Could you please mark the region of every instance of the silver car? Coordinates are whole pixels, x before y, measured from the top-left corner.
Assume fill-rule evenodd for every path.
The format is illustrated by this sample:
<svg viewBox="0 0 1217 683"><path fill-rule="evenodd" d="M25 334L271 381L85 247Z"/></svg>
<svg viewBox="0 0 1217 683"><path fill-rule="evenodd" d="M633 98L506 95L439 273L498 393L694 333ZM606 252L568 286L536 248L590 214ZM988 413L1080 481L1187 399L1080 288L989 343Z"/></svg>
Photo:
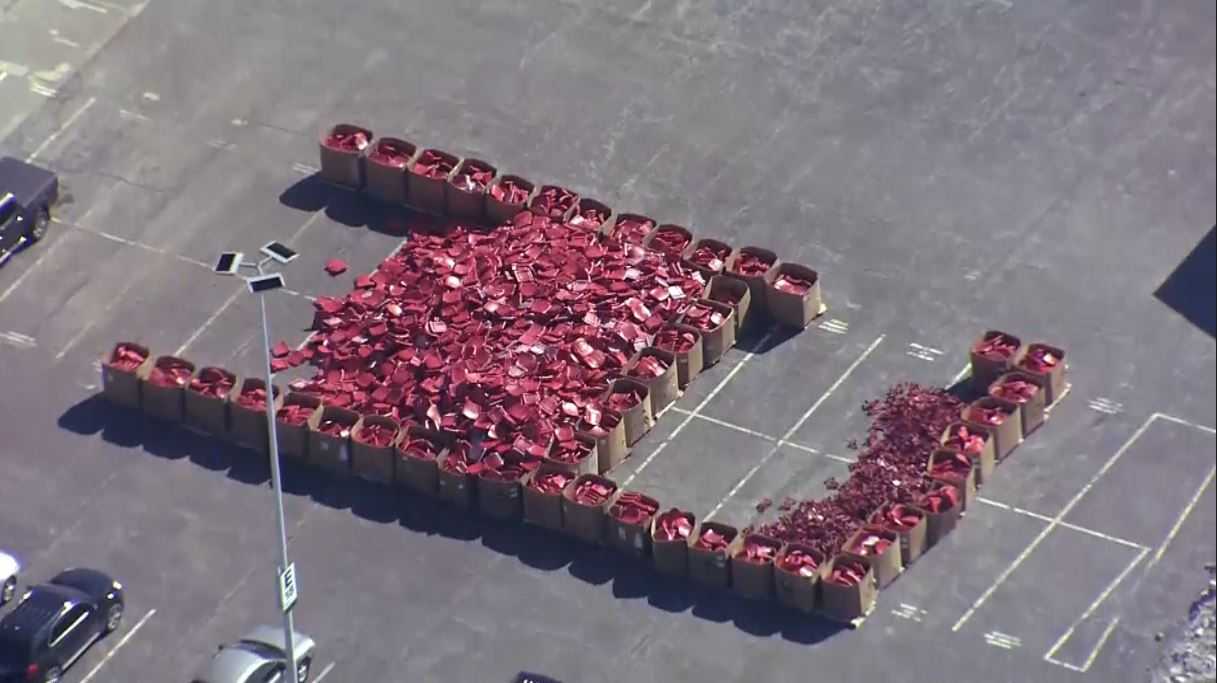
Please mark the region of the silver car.
<svg viewBox="0 0 1217 683"><path fill-rule="evenodd" d="M220 646L203 674L192 679L192 683L291 683L287 674L284 633L282 628L261 625L236 642ZM296 660L296 675L298 683L304 683L308 680L313 655L316 645L313 639L296 631L293 635Z"/></svg>
<svg viewBox="0 0 1217 683"><path fill-rule="evenodd" d="M0 550L0 607L12 600L15 595L17 584L17 578L20 567L16 559Z"/></svg>

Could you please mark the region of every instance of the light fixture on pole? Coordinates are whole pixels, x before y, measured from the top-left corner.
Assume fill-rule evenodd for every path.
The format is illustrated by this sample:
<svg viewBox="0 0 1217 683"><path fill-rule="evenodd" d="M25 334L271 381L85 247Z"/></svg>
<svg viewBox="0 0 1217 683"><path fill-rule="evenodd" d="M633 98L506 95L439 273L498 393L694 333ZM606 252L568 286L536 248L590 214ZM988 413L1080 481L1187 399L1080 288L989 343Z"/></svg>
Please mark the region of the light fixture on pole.
<svg viewBox="0 0 1217 683"><path fill-rule="evenodd" d="M262 328L266 393L266 408L270 469L275 501L279 539L280 565L276 578L283 619L285 652L288 664L298 680L300 672L295 656L294 629L292 611L299 595L294 565L288 560L286 527L283 505L281 473L277 439L276 418L273 408L273 373L271 366L270 335L264 294L284 286L284 279L280 273L263 273L263 268L272 260L282 264L288 263L298 256L297 252L278 242L272 241L259 250L265 257L255 262L245 261L243 252L225 252L219 255L214 269L217 274L237 276L242 268L253 269L257 274L244 278L251 293L258 297Z"/></svg>

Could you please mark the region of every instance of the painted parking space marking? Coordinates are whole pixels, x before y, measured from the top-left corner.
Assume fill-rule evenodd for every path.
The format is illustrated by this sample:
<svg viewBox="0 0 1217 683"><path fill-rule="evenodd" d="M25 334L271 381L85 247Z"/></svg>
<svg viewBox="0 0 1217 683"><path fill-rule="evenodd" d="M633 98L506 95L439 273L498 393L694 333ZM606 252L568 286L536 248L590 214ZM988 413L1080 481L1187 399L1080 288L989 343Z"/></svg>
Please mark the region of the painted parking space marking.
<svg viewBox="0 0 1217 683"><path fill-rule="evenodd" d="M1124 409L1123 404L1104 397L1097 397L1088 401L1088 407L1094 411L1110 415L1116 415L1121 413Z"/></svg>
<svg viewBox="0 0 1217 683"><path fill-rule="evenodd" d="M1139 438L1143 436L1157 416L1152 414L1117 450L1104 464L1100 469L1066 504L1061 510L1014 560L964 613L951 628L953 632L958 631L984 604L1051 533L1060 523L1082 500L1095 484L1099 482L1123 456Z"/></svg>
<svg viewBox="0 0 1217 683"><path fill-rule="evenodd" d="M1012 650L1021 647L1022 643L1021 639L1017 637L997 631L991 631L983 635L984 639L989 645L1009 650Z"/></svg>
<svg viewBox="0 0 1217 683"><path fill-rule="evenodd" d="M842 335L848 333L848 322L834 318L833 318L820 323L817 328L830 333Z"/></svg>
<svg viewBox="0 0 1217 683"><path fill-rule="evenodd" d="M81 679L80 683L89 683L112 658L131 640L156 612L156 609L151 609L118 641L94 667Z"/></svg>
<svg viewBox="0 0 1217 683"><path fill-rule="evenodd" d="M320 683L332 672L336 665L336 662L330 662L327 666L322 669L313 680L313 683Z"/></svg>
<svg viewBox="0 0 1217 683"><path fill-rule="evenodd" d="M711 519L773 456L781 450L781 446L788 442L796 433L874 351L885 340L885 335L880 335L857 357L837 379L775 444L766 455L751 468L733 487L721 501L708 513L704 519Z"/></svg>
<svg viewBox="0 0 1217 683"><path fill-rule="evenodd" d="M90 97L86 102L65 120L64 123L51 133L34 150L26 159L26 164L35 160L68 129L78 121L96 102L97 97ZM54 92L49 96L54 96Z"/></svg>
<svg viewBox="0 0 1217 683"><path fill-rule="evenodd" d="M906 355L921 360L929 362L935 362L943 355L943 351L934 347L926 346L912 341L905 352Z"/></svg>
<svg viewBox="0 0 1217 683"><path fill-rule="evenodd" d="M655 448L623 482L622 487L629 486L672 441L697 417L733 378L737 376L740 370L755 356L755 352L749 351L740 360L719 382L699 404L677 425L669 436ZM772 329L764 335L758 343L757 348L766 348L773 335Z"/></svg>
<svg viewBox="0 0 1217 683"><path fill-rule="evenodd" d="M37 341L34 337L13 331L4 331L0 333L0 343L9 346L21 349L31 349L37 347Z"/></svg>

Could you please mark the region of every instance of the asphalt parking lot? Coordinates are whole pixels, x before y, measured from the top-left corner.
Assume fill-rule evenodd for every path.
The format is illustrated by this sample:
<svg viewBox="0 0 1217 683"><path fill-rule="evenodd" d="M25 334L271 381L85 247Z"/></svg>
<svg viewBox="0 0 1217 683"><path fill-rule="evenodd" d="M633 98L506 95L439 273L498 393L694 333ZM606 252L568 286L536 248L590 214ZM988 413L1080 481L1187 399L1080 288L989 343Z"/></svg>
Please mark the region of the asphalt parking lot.
<svg viewBox="0 0 1217 683"><path fill-rule="evenodd" d="M50 237L0 270L0 545L22 559L28 581L77 563L109 569L129 587L128 622L79 661L65 680L84 683L184 680L216 647L257 623L274 622L274 519L265 466L247 453L111 409L96 398L99 356L123 339L252 375L260 358L256 303L236 284L208 272L214 253L281 240L302 252L269 307L274 336L299 345L312 318L310 297L343 293L406 238L389 220L342 195L314 190L317 132L343 119L478 157L734 243L762 245L820 270L830 311L800 335L754 333L693 385L613 476L662 500L743 526L761 499L814 495L849 466L846 442L866 429L859 405L901 380L950 385L961 377L967 343L983 328L1009 329L1068 349L1073 389L1046 425L1003 466L964 525L881 594L877 609L857 631L661 581L644 568L545 534L464 516L373 486L290 469L286 512L302 595L296 624L322 644L313 674L324 682L415 681L494 683L527 669L574 681L1110 681L1139 680L1157 652L1153 636L1183 614L1214 555L1215 331L1158 289L1215 225L1213 6L1140 6L1130 2L1010 3L999 0L927 6L829 2L795 11L764 3L494 2L259 5L225 0L150 3L17 1L0 24L22 37L0 49L0 153L36 160L61 173L66 195ZM331 279L321 267L332 256L351 263L351 274Z"/></svg>

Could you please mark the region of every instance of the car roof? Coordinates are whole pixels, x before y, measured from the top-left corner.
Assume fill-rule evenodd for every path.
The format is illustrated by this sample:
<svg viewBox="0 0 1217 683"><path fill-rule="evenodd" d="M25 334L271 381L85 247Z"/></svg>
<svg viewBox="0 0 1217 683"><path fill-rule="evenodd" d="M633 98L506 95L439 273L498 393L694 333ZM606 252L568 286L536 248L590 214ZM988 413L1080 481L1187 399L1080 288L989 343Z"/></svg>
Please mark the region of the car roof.
<svg viewBox="0 0 1217 683"><path fill-rule="evenodd" d="M26 640L43 628L57 615L65 609L80 603L84 596L69 588L45 584L32 587L13 610L0 619L0 639L16 642Z"/></svg>
<svg viewBox="0 0 1217 683"><path fill-rule="evenodd" d="M16 574L20 569L20 565L14 557L0 550L0 582Z"/></svg>
<svg viewBox="0 0 1217 683"><path fill-rule="evenodd" d="M45 191L56 183L56 176L50 171L27 163L11 157L0 157L0 198L7 193L11 193L20 205L27 206L39 198Z"/></svg>

